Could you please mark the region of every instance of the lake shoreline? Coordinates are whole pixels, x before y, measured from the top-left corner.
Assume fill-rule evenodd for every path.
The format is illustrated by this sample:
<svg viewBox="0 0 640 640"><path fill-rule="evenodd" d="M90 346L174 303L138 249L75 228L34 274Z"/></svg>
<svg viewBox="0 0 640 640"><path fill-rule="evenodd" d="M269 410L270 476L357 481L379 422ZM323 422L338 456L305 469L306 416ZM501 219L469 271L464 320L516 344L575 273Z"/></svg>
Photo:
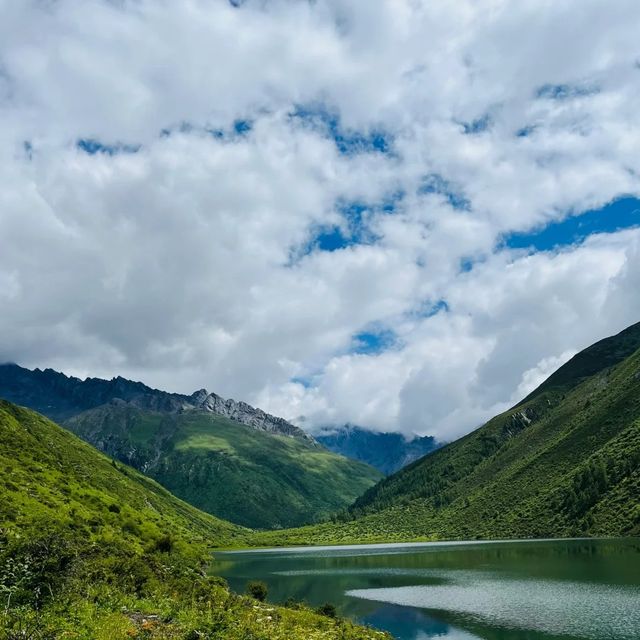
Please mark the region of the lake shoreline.
<svg viewBox="0 0 640 640"><path fill-rule="evenodd" d="M571 537L517 538L477 539L417 540L413 539L405 541L393 541L368 543L364 542L348 542L341 544L308 544L300 545L238 546L215 547L211 549L212 553L251 553L258 552L262 553L303 550L317 551L321 550L366 548L379 549L398 547L397 546L418 548L422 547L485 544L512 543L574 541L593 541L640 540L638 536L600 536L596 537Z"/></svg>
<svg viewBox="0 0 640 640"><path fill-rule="evenodd" d="M215 553L209 570L228 581L233 590L241 592L249 581L258 580L267 584L270 602L276 604L304 602L313 608L330 602L340 617L387 632L399 640L535 640L603 640L637 640L632 630L640 626L640 610L636 611L636 602L640 601L640 537L585 538L581 537L502 540L467 540L233 549Z"/></svg>

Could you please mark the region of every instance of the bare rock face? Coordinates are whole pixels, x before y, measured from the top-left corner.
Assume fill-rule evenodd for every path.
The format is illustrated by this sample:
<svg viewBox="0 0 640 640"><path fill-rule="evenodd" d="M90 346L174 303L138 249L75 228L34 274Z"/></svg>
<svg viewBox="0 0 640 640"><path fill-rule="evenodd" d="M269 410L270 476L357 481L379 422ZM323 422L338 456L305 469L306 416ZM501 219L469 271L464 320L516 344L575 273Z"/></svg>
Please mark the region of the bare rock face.
<svg viewBox="0 0 640 640"><path fill-rule="evenodd" d="M210 393L199 403L198 408L218 414L251 427L276 434L302 438L313 442L313 438L301 429L290 423L282 418L271 415L242 401L237 402L232 399L225 399L214 393ZM194 393L191 398L201 397L202 391Z"/></svg>
<svg viewBox="0 0 640 640"><path fill-rule="evenodd" d="M139 409L168 414L173 414L193 410L212 412L250 427L274 434L300 438L312 443L317 442L302 430L282 418L271 415L246 403L223 398L202 388L189 396L152 389L142 383L128 380L119 376L109 380L90 378L82 380L49 369L32 371L13 364L0 364L0 396L17 404L27 406L59 422L64 422L85 411L116 402L123 402Z"/></svg>

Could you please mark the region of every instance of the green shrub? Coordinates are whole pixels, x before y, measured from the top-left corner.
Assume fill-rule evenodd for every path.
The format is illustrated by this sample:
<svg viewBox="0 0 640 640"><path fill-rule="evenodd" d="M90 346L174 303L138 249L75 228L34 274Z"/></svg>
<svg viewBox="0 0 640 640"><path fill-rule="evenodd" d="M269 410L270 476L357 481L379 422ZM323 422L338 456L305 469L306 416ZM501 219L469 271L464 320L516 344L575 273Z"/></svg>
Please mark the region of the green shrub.
<svg viewBox="0 0 640 640"><path fill-rule="evenodd" d="M257 600L262 602L266 600L268 592L267 586L264 582L260 581L250 581L247 585L247 593L252 597Z"/></svg>
<svg viewBox="0 0 640 640"><path fill-rule="evenodd" d="M298 601L292 597L288 597L283 604L283 606L289 609L298 610L304 609L308 605L303 601Z"/></svg>
<svg viewBox="0 0 640 640"><path fill-rule="evenodd" d="M166 534L155 541L154 546L154 550L158 551L162 553L167 553L171 552L174 546L175 542L173 538L170 534Z"/></svg>
<svg viewBox="0 0 640 640"><path fill-rule="evenodd" d="M327 602L322 605L316 609L316 613L328 617L332 618L336 618L337 612L335 605L331 603Z"/></svg>

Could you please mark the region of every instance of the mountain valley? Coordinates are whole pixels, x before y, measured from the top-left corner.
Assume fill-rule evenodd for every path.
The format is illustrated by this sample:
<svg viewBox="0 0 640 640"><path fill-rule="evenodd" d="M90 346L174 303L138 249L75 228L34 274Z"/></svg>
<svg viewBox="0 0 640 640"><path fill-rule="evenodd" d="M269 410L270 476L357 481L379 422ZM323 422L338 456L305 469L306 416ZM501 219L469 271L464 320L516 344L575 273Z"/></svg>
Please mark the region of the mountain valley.
<svg viewBox="0 0 640 640"><path fill-rule="evenodd" d="M114 459L132 466L158 481L179 497L211 514L251 528L285 528L318 521L347 506L383 476L373 467L330 452L296 426L244 403L226 400L202 390L189 396L154 390L140 383L118 378L109 381L92 378L82 381L50 370L32 371L13 365L1 365L0 370L0 397L42 412Z"/></svg>

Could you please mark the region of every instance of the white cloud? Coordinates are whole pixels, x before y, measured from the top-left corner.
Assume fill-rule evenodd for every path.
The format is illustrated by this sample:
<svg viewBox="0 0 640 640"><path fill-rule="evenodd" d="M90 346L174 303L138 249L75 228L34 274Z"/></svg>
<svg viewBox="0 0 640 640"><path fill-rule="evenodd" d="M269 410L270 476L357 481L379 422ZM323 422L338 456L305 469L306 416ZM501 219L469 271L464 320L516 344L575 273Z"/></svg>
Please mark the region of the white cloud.
<svg viewBox="0 0 640 640"><path fill-rule="evenodd" d="M635 107L640 97L636 24L640 8L630 0L547 3L540 2L376 0L299 2L250 0L237 9L225 2L90 1L0 3L0 358L87 375L123 375L184 392L204 385L292 418L304 415L308 425L351 420L374 428L425 432L446 439L464 432L516 399L574 351L640 318L638 232L592 237L582 246L532 256L498 248L500 236L603 204L622 194L638 194L640 128ZM290 116L299 105L326 109L337 117L344 137L382 131L392 140L392 153L341 153L323 128ZM338 224L347 233L337 202L368 202L366 242L331 252L307 251L315 233ZM393 331L397 343L380 353L352 353L353 335L373 327ZM137 153L90 155L75 147L78 139L142 146ZM425 176L437 176L471 206L454 210L446 194L417 192ZM235 120L250 120L250 132L220 139L207 131L232 129ZM567 99L555 100L535 93L543 86L566 85ZM424 310L445 299L451 310L427 317ZM384 212L380 203L402 192L394 213ZM486 130L466 135L464 128L484 119ZM471 272L460 272L461 260L477 261Z"/></svg>

